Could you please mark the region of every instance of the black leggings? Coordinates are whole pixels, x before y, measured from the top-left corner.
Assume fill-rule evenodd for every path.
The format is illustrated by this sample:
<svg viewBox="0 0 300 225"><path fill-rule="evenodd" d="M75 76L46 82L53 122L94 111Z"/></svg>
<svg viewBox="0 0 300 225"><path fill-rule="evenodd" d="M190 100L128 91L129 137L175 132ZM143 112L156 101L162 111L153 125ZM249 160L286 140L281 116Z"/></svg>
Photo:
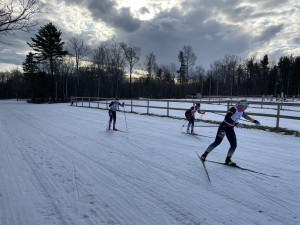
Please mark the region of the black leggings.
<svg viewBox="0 0 300 225"><path fill-rule="evenodd" d="M109 111L109 119L110 117L109 124L109 128L111 125L112 120L113 122L113 127L115 127L116 121L116 111L110 110Z"/></svg>
<svg viewBox="0 0 300 225"><path fill-rule="evenodd" d="M235 135L234 127L232 126L227 125L226 123L222 122L219 127L216 136L215 141L209 146L208 147L206 151L209 153L210 152L215 148L222 142L225 134L230 144L230 148L229 148L227 156L231 157L233 154L237 146L236 133Z"/></svg>
<svg viewBox="0 0 300 225"><path fill-rule="evenodd" d="M192 116L187 120L189 121L189 125L193 125L191 126L194 127L194 124L195 118L196 117Z"/></svg>

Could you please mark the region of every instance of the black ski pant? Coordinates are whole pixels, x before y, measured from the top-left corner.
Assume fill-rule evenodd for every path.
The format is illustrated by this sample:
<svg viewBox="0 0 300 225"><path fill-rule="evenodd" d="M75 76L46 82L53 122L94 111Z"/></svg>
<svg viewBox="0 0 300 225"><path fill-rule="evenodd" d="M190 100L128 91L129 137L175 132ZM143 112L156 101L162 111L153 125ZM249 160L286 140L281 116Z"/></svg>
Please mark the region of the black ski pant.
<svg viewBox="0 0 300 225"><path fill-rule="evenodd" d="M216 136L215 140L211 145L210 144L206 150L207 153L209 153L220 144L223 140L224 136L226 136L230 144L230 147L227 154L228 157L232 157L233 154L237 146L237 142L236 135L234 129L234 127L222 122L219 127Z"/></svg>
<svg viewBox="0 0 300 225"><path fill-rule="evenodd" d="M115 128L116 120L116 111L110 110L109 111L109 119L110 117L109 122L109 129L111 126L112 120L113 122L113 128Z"/></svg>

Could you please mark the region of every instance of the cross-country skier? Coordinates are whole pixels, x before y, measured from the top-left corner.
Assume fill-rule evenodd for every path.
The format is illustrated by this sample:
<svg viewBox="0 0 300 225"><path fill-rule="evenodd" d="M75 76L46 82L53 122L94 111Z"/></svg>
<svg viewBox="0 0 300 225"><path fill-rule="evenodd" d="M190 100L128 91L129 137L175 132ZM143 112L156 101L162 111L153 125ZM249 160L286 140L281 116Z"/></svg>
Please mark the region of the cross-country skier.
<svg viewBox="0 0 300 225"><path fill-rule="evenodd" d="M187 133L189 133L190 129L191 126L191 134L194 134L194 129L195 113L198 112L200 114L205 114L205 111L201 110L200 111L200 106L201 106L199 102L197 103L185 112L185 116L186 118L189 122L187 128Z"/></svg>
<svg viewBox="0 0 300 225"><path fill-rule="evenodd" d="M208 154L221 143L225 135L226 135L227 138L230 144L230 148L229 148L225 162L225 164L232 166L236 166L236 163L232 162L231 158L237 146L236 133L235 135L234 127L241 128L242 128L242 124L237 121L242 117L256 124L257 125L261 125L258 121L253 119L244 112L247 108L249 106L249 102L245 100L241 100L239 103L231 108L230 109L225 116L224 120L219 126L216 136L215 141L211 144L208 147L201 157L201 160L204 162Z"/></svg>
<svg viewBox="0 0 300 225"><path fill-rule="evenodd" d="M108 128L110 131L111 127L112 120L113 122L113 130L117 130L115 126L116 124L116 111L120 110L119 109L119 105L120 106L124 107L124 102L121 104L118 100L116 97L115 100L110 103L109 106L110 107L109 112L109 124Z"/></svg>

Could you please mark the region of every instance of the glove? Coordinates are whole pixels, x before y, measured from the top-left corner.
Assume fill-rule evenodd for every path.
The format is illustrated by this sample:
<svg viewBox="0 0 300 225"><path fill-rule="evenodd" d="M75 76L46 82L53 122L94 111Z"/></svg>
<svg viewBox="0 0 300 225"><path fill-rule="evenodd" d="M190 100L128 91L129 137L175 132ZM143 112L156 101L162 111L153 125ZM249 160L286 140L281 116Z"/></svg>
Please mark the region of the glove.
<svg viewBox="0 0 300 225"><path fill-rule="evenodd" d="M253 121L256 125L260 126L260 122L256 120Z"/></svg>
<svg viewBox="0 0 300 225"><path fill-rule="evenodd" d="M243 125L241 123L237 123L235 126L238 128L243 128Z"/></svg>

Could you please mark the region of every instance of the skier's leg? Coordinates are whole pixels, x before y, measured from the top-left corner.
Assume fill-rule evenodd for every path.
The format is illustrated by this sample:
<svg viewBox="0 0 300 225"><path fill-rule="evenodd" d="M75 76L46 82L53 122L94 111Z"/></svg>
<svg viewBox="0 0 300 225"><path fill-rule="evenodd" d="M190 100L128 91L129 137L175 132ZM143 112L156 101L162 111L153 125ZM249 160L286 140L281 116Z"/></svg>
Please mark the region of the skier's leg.
<svg viewBox="0 0 300 225"><path fill-rule="evenodd" d="M236 165L235 163L231 161L231 158L234 153L237 146L237 141L235 132L233 128L234 127L230 128L226 134L228 140L230 144L230 148L229 148L225 162L226 164L234 166Z"/></svg>
<svg viewBox="0 0 300 225"><path fill-rule="evenodd" d="M201 158L204 162L206 158L209 153L221 143L226 133L226 130L220 127L219 128L216 135L215 141L211 144L210 144L202 155Z"/></svg>
<svg viewBox="0 0 300 225"><path fill-rule="evenodd" d="M193 116L191 119L191 134L195 133L194 132L194 123L195 119Z"/></svg>
<svg viewBox="0 0 300 225"><path fill-rule="evenodd" d="M116 130L116 126L115 128L116 122L116 113L117 112L113 111L113 129Z"/></svg>
<svg viewBox="0 0 300 225"><path fill-rule="evenodd" d="M112 115L112 111L110 109L109 112L109 123L108 128L110 131L112 121L113 119Z"/></svg>
<svg viewBox="0 0 300 225"><path fill-rule="evenodd" d="M187 126L187 133L189 133L190 127L191 123L190 125L190 121Z"/></svg>

